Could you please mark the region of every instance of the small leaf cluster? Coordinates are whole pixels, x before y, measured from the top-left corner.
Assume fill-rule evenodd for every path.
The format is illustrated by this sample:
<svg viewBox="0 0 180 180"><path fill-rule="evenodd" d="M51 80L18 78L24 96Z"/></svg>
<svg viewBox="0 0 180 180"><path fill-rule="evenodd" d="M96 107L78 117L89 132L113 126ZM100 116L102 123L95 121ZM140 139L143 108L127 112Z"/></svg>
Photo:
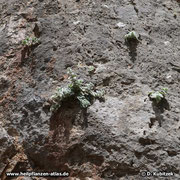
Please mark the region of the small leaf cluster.
<svg viewBox="0 0 180 180"><path fill-rule="evenodd" d="M63 101L70 100L71 98L76 99L79 101L81 107L83 108L87 108L92 104L93 100L98 99L102 99L104 96L104 91L102 90L94 90L95 88L93 83L85 83L82 79L78 79L76 74L70 69L68 69L68 73L70 82L66 87L60 88L62 87L57 88L56 94L51 97L52 104L50 110L53 112L58 110L61 106Z"/></svg>
<svg viewBox="0 0 180 180"><path fill-rule="evenodd" d="M34 37L27 37L26 39L22 40L22 44L25 46L30 46L35 45L40 43L38 42L40 42L38 38Z"/></svg>
<svg viewBox="0 0 180 180"><path fill-rule="evenodd" d="M138 40L138 36L139 37L137 33L134 31L133 31L129 32L129 33L125 35L125 40L127 41L134 40Z"/></svg>
<svg viewBox="0 0 180 180"><path fill-rule="evenodd" d="M89 66L88 68L88 72L92 73L93 72L95 71L95 67L93 66Z"/></svg>
<svg viewBox="0 0 180 180"><path fill-rule="evenodd" d="M158 105L160 103L162 99L164 99L166 94L167 94L168 89L166 88L162 88L162 90L160 91L152 92L151 91L148 95L150 99L150 100L155 101Z"/></svg>

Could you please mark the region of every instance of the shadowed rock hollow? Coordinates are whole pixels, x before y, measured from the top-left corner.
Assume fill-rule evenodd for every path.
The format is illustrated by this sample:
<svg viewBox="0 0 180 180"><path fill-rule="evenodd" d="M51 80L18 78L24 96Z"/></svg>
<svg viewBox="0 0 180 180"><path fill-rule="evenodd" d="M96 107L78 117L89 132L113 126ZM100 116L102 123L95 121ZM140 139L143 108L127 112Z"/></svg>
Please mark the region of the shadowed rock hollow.
<svg viewBox="0 0 180 180"><path fill-rule="evenodd" d="M65 179L95 180L144 179L141 175L142 171L159 172L171 172L175 174L165 179L180 179L180 50L180 2L175 0L156 0L152 1L144 0L97 0L37 0L25 1L11 0L7 1L1 0L0 5L0 127L0 171L2 179L10 179L4 176L6 172L34 171L39 172L58 172L65 171L70 173L70 177ZM71 67L79 77L92 82L99 88L104 89L106 93L104 102L96 101L84 112L75 100L63 103L62 107L54 114L50 113L48 101L55 91L57 86L63 86L67 84L67 67ZM167 100L169 107L162 110L154 106L148 98L148 93L153 90L158 90L166 86L168 90ZM41 43L30 48L28 52L24 48L21 41L29 36L35 36L40 39ZM140 34L138 42L125 43L124 35L133 30ZM94 73L88 73L88 66L95 66ZM51 177L47 177L37 179L54 179ZM157 179L160 177L149 177L149 179Z"/></svg>

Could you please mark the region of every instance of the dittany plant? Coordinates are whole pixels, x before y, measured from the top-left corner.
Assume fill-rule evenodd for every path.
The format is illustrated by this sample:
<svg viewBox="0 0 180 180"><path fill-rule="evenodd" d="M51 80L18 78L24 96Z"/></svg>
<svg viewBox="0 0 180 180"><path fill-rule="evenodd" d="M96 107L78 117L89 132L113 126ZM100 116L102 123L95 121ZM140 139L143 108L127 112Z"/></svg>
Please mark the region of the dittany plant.
<svg viewBox="0 0 180 180"><path fill-rule="evenodd" d="M133 31L129 32L129 33L125 35L125 40L127 41L134 40L138 40L139 35L134 31Z"/></svg>
<svg viewBox="0 0 180 180"><path fill-rule="evenodd" d="M167 94L168 89L166 88L162 88L162 90L160 91L152 92L151 91L148 95L150 99L150 100L155 101L158 105L162 100L163 99L164 99L166 94Z"/></svg>
<svg viewBox="0 0 180 180"><path fill-rule="evenodd" d="M95 71L95 67L93 66L88 66L88 72L91 73Z"/></svg>
<svg viewBox="0 0 180 180"><path fill-rule="evenodd" d="M61 106L63 101L65 101L71 98L76 99L79 101L81 107L83 108L87 108L92 104L95 99L100 99L104 98L104 91L102 90L95 90L94 84L90 83L86 83L82 80L77 78L77 75L70 69L68 69L68 73L70 82L66 87L60 88L62 87L57 88L56 94L51 97L52 104L50 110L53 112L58 110Z"/></svg>
<svg viewBox="0 0 180 180"><path fill-rule="evenodd" d="M26 39L22 40L22 44L25 46L30 46L35 45L40 43L38 42L40 42L38 38L34 37L27 37Z"/></svg>

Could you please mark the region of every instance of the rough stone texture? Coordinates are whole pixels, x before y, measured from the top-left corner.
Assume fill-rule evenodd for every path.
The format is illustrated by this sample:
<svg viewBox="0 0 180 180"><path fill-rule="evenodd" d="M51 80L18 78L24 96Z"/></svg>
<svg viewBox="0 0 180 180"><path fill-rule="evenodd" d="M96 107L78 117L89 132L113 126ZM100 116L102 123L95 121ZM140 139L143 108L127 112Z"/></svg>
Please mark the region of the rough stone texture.
<svg viewBox="0 0 180 180"><path fill-rule="evenodd" d="M0 133L3 145L0 146L0 153L4 154L8 151L10 155L0 155L4 159L0 163L0 169L4 170L7 162L16 152L13 145L13 138L18 137L20 146L21 144L32 168L36 171L69 171L71 178L84 179L145 179L139 174L143 171L162 171L173 172L174 176L165 179L180 179L180 64L179 60L180 54L180 2L175 0L156 0L152 1L144 0L101 0L97 1L91 0L73 0L37 0L25 1L11 0L7 1L1 0L0 5L0 63L0 119L3 129ZM95 102L86 112L82 111L76 101L65 103L59 111L54 115L50 113L48 99L54 92L57 86L64 86L67 82L66 70L70 66L80 77L92 82L99 88L106 90L105 102ZM161 109L154 107L147 97L149 91L160 89L162 87L167 87L169 91L167 98L169 104ZM22 57L23 48L20 41L33 34L40 38L41 44L33 48L28 56ZM129 44L125 43L124 36L133 29L140 34L139 42ZM88 65L94 65L96 69L93 74L88 74ZM149 179L158 179L153 176Z"/></svg>
<svg viewBox="0 0 180 180"><path fill-rule="evenodd" d="M0 157L1 161L0 166L0 173L4 172L3 171L9 163L10 159L16 154L14 142L14 139L8 135L8 134L5 129L0 126L0 148L1 146L0 151Z"/></svg>

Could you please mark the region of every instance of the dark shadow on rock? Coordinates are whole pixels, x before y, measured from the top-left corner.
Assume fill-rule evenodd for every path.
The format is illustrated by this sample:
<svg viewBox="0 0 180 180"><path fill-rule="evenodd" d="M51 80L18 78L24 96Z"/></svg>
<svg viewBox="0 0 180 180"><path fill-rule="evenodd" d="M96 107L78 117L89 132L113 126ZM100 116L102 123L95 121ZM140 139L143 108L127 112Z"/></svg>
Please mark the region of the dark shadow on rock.
<svg viewBox="0 0 180 180"><path fill-rule="evenodd" d="M134 63L136 60L137 54L137 50L138 40L136 40L132 39L134 40L130 40L126 42L126 44L128 47L129 51L129 55L130 57L132 62Z"/></svg>
<svg viewBox="0 0 180 180"><path fill-rule="evenodd" d="M36 22L33 30L35 37L39 38L41 34L42 28L41 30L40 24L37 23Z"/></svg>
<svg viewBox="0 0 180 180"><path fill-rule="evenodd" d="M163 114L165 110L170 110L170 106L168 102L164 97L158 104L156 102L152 101L152 107L155 113L155 118L150 118L150 122L151 121L149 125L150 129L152 127L155 121L158 121L160 127L162 126L162 122L164 121L163 115L161 114Z"/></svg>
<svg viewBox="0 0 180 180"><path fill-rule="evenodd" d="M34 156L32 160L35 164L38 167L44 170L57 171L57 169L61 169L63 171L68 171L69 167L66 164L68 160L70 164L71 163L72 163L82 159L83 162L85 158L85 155L83 149L79 144L80 139L81 137L79 133L79 132L83 132L83 129L87 127L87 110L81 108L79 102L74 98L73 100L72 98L65 101L64 101L58 111L53 114L50 119L49 130L46 143L44 140L42 145L38 142L39 147L41 147L38 153L38 156ZM75 149L76 144L78 144L76 149ZM40 156L42 157L37 158ZM40 152L41 155L39 155Z"/></svg>
<svg viewBox="0 0 180 180"><path fill-rule="evenodd" d="M87 111L87 107L86 109L82 109L82 117L84 121L82 128L83 126L83 128L87 128L88 126L88 122L87 115L88 117Z"/></svg>
<svg viewBox="0 0 180 180"><path fill-rule="evenodd" d="M152 104L153 109L156 113L157 108L160 113L164 113L165 110L170 110L170 106L168 102L164 97L158 104L153 101Z"/></svg>
<svg viewBox="0 0 180 180"><path fill-rule="evenodd" d="M148 137L146 138L141 138L139 139L139 143L144 146L153 144L157 143L154 141L156 140L150 139Z"/></svg>
<svg viewBox="0 0 180 180"><path fill-rule="evenodd" d="M27 45L22 48L21 53L21 59L20 66L24 66L23 65L28 59L32 51L33 53L34 49L41 43L38 43L30 46L27 46Z"/></svg>
<svg viewBox="0 0 180 180"><path fill-rule="evenodd" d="M12 171L14 173L23 172L27 172L28 169L30 169L30 167L29 163L25 161L26 162L17 162L17 163Z"/></svg>
<svg viewBox="0 0 180 180"><path fill-rule="evenodd" d="M176 0L179 6L180 6L180 1L178 0Z"/></svg>
<svg viewBox="0 0 180 180"><path fill-rule="evenodd" d="M78 101L74 99L70 99L72 100L68 100L62 103L62 105L58 111L51 117L50 122L50 131L53 131L54 140L57 141L55 140L61 136L66 137L67 140L69 140L70 134L70 132L74 125L75 126L79 126L83 129L87 127L88 126L87 117L87 109L82 109L80 106Z"/></svg>

